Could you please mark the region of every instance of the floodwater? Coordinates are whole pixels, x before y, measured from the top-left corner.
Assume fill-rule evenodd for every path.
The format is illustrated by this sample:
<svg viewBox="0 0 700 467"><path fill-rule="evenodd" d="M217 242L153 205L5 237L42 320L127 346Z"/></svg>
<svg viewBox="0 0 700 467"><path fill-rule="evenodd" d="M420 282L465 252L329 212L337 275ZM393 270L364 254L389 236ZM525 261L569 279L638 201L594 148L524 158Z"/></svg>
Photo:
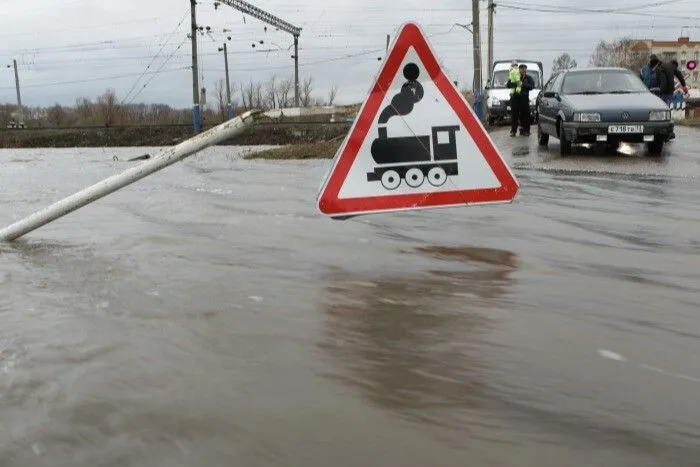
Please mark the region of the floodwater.
<svg viewBox="0 0 700 467"><path fill-rule="evenodd" d="M514 204L366 216L344 221L331 221L315 213L315 196L330 161L275 162L243 161L236 147L211 148L12 242L0 245L0 463L1 467L156 466L416 467L437 466L609 467L694 466L700 455L700 132L678 127L678 136L660 159L638 154L603 155L582 151L562 160L555 139L547 151L537 148L535 137L510 139L505 129L492 134L522 185ZM152 148L0 150L0 222L3 226L107 176L139 162L123 162Z"/></svg>

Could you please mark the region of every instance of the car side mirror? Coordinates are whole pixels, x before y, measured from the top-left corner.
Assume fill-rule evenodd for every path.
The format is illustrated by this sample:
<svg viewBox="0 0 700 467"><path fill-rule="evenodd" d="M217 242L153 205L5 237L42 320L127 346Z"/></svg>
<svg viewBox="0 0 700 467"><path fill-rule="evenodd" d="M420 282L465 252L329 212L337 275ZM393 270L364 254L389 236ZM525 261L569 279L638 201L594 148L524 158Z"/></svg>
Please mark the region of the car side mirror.
<svg viewBox="0 0 700 467"><path fill-rule="evenodd" d="M556 98L554 99L560 100L560 97L558 93L556 92L551 91L547 91L542 93L543 97L550 98Z"/></svg>
<svg viewBox="0 0 700 467"><path fill-rule="evenodd" d="M659 87L653 87L648 90L653 93L653 94L660 95L660 91L661 91Z"/></svg>

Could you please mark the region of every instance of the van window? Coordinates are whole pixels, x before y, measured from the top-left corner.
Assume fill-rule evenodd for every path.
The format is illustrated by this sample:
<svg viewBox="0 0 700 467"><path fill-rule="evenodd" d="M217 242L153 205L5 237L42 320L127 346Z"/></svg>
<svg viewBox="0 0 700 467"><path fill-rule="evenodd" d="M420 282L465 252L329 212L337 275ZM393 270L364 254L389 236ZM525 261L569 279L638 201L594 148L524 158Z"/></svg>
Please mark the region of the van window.
<svg viewBox="0 0 700 467"><path fill-rule="evenodd" d="M492 88L505 88L507 82L509 78L509 70L500 70L494 72L492 82ZM535 88L540 88L541 86L539 77L539 73L535 70L527 69L527 75L531 77L535 84Z"/></svg>

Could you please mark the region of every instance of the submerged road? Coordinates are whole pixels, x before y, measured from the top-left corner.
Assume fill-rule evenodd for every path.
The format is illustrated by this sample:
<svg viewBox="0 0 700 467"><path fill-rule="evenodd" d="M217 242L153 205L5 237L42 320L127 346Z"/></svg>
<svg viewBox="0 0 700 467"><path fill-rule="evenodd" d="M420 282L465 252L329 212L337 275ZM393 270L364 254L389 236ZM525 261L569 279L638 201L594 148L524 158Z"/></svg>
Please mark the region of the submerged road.
<svg viewBox="0 0 700 467"><path fill-rule="evenodd" d="M594 154L585 148L561 159L555 138L548 149L538 148L534 136L510 138L506 129L491 133L522 185L514 204L367 216L341 222L317 216L313 200L330 161L268 162L242 160L235 147L214 147L0 248L0 464L4 467L148 466L423 467L427 466L618 467L696 466L700 454L700 242L700 132L680 127L662 157L652 158L626 147L617 155ZM134 163L121 161L153 150L146 148L0 150L0 222L3 226Z"/></svg>

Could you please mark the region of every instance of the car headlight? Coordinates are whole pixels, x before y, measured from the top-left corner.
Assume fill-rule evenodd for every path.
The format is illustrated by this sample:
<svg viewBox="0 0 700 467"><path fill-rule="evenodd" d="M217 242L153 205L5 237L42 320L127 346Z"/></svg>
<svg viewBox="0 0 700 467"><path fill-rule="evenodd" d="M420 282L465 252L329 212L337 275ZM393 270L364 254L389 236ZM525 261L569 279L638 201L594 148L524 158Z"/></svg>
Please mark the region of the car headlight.
<svg viewBox="0 0 700 467"><path fill-rule="evenodd" d="M652 121L663 121L670 120L671 118L670 111L668 110L659 110L655 111L651 111L649 114L649 120Z"/></svg>
<svg viewBox="0 0 700 467"><path fill-rule="evenodd" d="M601 122L601 117L600 113L592 112L578 112L573 114L573 121L580 122Z"/></svg>
<svg viewBox="0 0 700 467"><path fill-rule="evenodd" d="M491 104L494 106L496 106L500 105L500 100L496 98L492 98L491 100Z"/></svg>

